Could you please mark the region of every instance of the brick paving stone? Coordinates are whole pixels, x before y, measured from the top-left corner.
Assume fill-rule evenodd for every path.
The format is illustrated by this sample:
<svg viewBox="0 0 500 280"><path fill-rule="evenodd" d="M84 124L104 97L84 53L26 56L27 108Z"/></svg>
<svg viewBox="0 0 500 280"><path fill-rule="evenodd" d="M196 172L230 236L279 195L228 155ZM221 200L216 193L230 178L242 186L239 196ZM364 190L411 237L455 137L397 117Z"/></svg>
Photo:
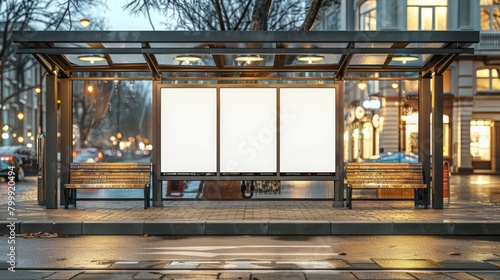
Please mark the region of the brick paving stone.
<svg viewBox="0 0 500 280"><path fill-rule="evenodd" d="M425 215L425 222L443 222L447 223L456 222L500 222L500 205L470 201L446 204L444 209L440 210L426 209L421 208L415 209L412 201L357 201L356 208L350 210L343 208L332 208L332 201L259 201L255 200L235 201L193 201L165 201L163 207L144 209L142 203L138 201L127 202L113 201L113 203L97 201L84 201L78 202L78 208L62 209L46 209L32 201L19 201L17 207L17 215L18 221L73 222L91 221L124 222L138 222L151 221L158 222L201 221L269 221L328 221L333 223L337 221L366 222L415 222L422 221L422 215ZM0 219L6 220L8 212L4 211L0 213Z"/></svg>

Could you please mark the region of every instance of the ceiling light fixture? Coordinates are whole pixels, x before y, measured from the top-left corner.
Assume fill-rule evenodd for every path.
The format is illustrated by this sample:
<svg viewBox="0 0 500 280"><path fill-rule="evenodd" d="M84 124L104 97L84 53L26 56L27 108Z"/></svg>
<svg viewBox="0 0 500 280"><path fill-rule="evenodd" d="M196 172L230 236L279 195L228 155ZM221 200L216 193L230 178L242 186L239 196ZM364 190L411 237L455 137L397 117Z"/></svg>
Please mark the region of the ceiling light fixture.
<svg viewBox="0 0 500 280"><path fill-rule="evenodd" d="M187 63L199 61L201 60L201 57L196 55L191 55L187 54L189 55L179 55L174 57L174 60L183 62Z"/></svg>
<svg viewBox="0 0 500 280"><path fill-rule="evenodd" d="M419 57L415 55L395 55L392 57L392 61L395 61L402 62L402 64L406 64L408 62L415 61L419 60Z"/></svg>
<svg viewBox="0 0 500 280"><path fill-rule="evenodd" d="M94 64L96 62L101 62L106 60L106 58L102 55L80 55L82 56L78 56L78 58L79 60L88 62L92 64Z"/></svg>
<svg viewBox="0 0 500 280"><path fill-rule="evenodd" d="M246 62L247 64L251 64L252 62L263 61L264 59L264 58L258 55L239 55L234 59L237 61L242 62Z"/></svg>
<svg viewBox="0 0 500 280"><path fill-rule="evenodd" d="M310 54L312 55L302 55L297 57L297 59L298 61L307 62L310 64L314 63L312 62L317 62L322 61L326 58L325 57L320 55Z"/></svg>
<svg viewBox="0 0 500 280"><path fill-rule="evenodd" d="M393 89L397 89L399 86L400 85L396 82L393 82L391 85L391 86Z"/></svg>

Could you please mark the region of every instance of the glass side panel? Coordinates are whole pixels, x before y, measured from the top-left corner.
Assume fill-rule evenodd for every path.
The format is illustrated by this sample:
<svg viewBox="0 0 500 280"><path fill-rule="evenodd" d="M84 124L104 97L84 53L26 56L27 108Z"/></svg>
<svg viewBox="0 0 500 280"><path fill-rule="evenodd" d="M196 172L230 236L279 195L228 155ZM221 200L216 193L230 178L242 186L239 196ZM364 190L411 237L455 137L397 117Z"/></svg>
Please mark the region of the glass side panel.
<svg viewBox="0 0 500 280"><path fill-rule="evenodd" d="M152 81L122 80L107 81L97 80L88 80L82 81L74 80L73 85L73 145L72 162L150 162L150 155L153 150L151 143L152 131ZM120 189L83 191L78 193L78 198L143 198L143 190Z"/></svg>

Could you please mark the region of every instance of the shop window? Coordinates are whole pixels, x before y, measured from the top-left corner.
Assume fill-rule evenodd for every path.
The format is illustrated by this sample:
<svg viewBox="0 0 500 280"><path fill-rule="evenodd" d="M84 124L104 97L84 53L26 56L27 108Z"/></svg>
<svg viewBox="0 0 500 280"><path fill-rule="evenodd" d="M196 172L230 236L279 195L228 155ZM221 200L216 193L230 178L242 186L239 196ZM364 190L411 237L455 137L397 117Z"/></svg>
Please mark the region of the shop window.
<svg viewBox="0 0 500 280"><path fill-rule="evenodd" d="M451 93L452 89L451 88L452 83L451 70L447 69L443 74L443 93Z"/></svg>
<svg viewBox="0 0 500 280"><path fill-rule="evenodd" d="M498 76L498 73L497 69L480 69L476 70L476 90L479 94L481 92L500 91L500 80Z"/></svg>
<svg viewBox="0 0 500 280"><path fill-rule="evenodd" d="M500 0L480 0L481 11L480 9L481 15L481 30L489 31L496 31L500 30Z"/></svg>
<svg viewBox="0 0 500 280"><path fill-rule="evenodd" d="M446 157L450 157L451 155L450 146L451 148L451 137L449 116L447 115L443 115L443 156Z"/></svg>
<svg viewBox="0 0 500 280"><path fill-rule="evenodd" d="M447 30L447 8L448 0L407 0L407 30Z"/></svg>
<svg viewBox="0 0 500 280"><path fill-rule="evenodd" d="M471 123L470 130L471 134L470 138L470 148L471 156L473 161L491 161L491 130L492 122L488 120L472 120Z"/></svg>
<svg viewBox="0 0 500 280"><path fill-rule="evenodd" d="M404 151L414 153L418 153L418 113L414 113L407 115L403 115L402 117L404 132L404 144L403 142ZM451 142L450 117L447 115L443 115L443 157L447 158L451 156L451 149L450 151ZM432 125L432 113L431 115L431 127ZM432 132L431 134L431 140L432 138Z"/></svg>
<svg viewBox="0 0 500 280"><path fill-rule="evenodd" d="M364 2L360 5L359 16L359 30L368 31L377 29L376 16L376 1L374 0L369 0Z"/></svg>

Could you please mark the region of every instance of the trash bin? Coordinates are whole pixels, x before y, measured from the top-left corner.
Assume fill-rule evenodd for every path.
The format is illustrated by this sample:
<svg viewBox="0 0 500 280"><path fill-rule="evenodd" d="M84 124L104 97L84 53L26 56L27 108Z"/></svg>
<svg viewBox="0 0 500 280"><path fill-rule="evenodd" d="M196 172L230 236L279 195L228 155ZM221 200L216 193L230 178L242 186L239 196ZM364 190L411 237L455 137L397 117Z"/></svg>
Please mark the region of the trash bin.
<svg viewBox="0 0 500 280"><path fill-rule="evenodd" d="M448 201L449 204L450 202L450 171L449 162L445 161L443 163L443 199L447 199Z"/></svg>
<svg viewBox="0 0 500 280"><path fill-rule="evenodd" d="M174 193L178 193L179 196L183 196L184 188L184 181L168 181L167 186L167 196L171 196L173 192Z"/></svg>

